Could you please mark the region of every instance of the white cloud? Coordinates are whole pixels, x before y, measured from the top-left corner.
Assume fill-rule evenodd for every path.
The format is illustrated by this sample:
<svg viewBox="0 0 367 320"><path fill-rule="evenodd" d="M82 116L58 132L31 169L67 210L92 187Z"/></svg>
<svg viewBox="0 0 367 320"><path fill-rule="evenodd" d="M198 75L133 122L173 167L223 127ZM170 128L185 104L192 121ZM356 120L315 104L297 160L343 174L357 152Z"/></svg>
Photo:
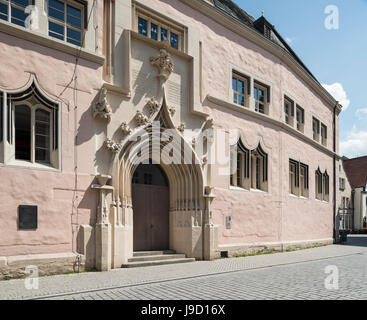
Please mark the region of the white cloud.
<svg viewBox="0 0 367 320"><path fill-rule="evenodd" d="M350 101L347 97L347 95L343 87L340 83L335 83L330 85L324 84L321 85L334 97L335 101L336 100L343 106L343 110L345 110L349 107L350 103Z"/></svg>
<svg viewBox="0 0 367 320"><path fill-rule="evenodd" d="M293 38L287 37L285 39L288 44L290 44L295 40Z"/></svg>
<svg viewBox="0 0 367 320"><path fill-rule="evenodd" d="M340 143L340 154L349 158L353 158L367 155L367 131L357 131L356 127L354 125L351 131L348 135L346 140L341 142Z"/></svg>
<svg viewBox="0 0 367 320"><path fill-rule="evenodd" d="M357 109L356 114L359 120L367 120L367 108L360 108L362 109Z"/></svg>

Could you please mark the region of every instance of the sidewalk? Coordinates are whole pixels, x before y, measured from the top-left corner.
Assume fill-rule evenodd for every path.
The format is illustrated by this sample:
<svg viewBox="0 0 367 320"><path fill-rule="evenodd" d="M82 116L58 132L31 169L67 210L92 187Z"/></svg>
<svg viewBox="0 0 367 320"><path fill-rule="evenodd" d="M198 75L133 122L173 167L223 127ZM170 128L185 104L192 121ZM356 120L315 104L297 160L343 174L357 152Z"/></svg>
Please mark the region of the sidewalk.
<svg viewBox="0 0 367 320"><path fill-rule="evenodd" d="M202 261L190 263L172 265L168 265L131 269L116 269L109 272L97 272L43 277L39 279L39 290L26 290L24 279L18 280L0 281L0 299L22 299L39 298L45 296L55 296L67 293L80 293L86 291L138 285L157 282L199 277L201 276L263 268L282 265L293 264L360 254L367 254L367 236L352 236L349 241L349 245L336 245L297 251L239 258L224 259L212 261Z"/></svg>

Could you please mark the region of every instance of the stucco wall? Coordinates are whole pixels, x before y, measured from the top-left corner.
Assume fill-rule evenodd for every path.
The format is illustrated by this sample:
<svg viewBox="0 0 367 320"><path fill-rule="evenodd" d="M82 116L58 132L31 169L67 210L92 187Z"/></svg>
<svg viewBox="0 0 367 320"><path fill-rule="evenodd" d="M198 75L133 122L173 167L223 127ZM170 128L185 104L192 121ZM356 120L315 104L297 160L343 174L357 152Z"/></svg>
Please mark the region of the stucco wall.
<svg viewBox="0 0 367 320"><path fill-rule="evenodd" d="M333 161L331 156L285 130L250 116L235 112L212 103L206 99L207 95L213 95L222 100L231 102L230 91L232 66L257 80L262 81L271 86L271 116L283 123L283 94L289 95L305 109L305 136L312 138L312 115L328 126L328 149L332 151L333 108L324 101L292 70L279 59L255 44L227 29L179 1L171 0L146 0L145 4L170 17L177 17L178 21L199 31L199 38L202 43L202 92L204 109L214 120L215 128L239 129L248 147L256 147L260 140L269 155L269 192L265 193L230 190L228 176L219 176L217 168L213 166L211 182L215 188L216 197L213 203L213 221L220 225L219 244L295 240L302 240L331 238L333 234ZM300 199L289 195L289 158L306 163L309 167L309 199ZM323 173L326 169L330 178L330 202L321 202L315 199L315 172L319 166ZM232 216L232 230L225 230L225 218L228 214Z"/></svg>
<svg viewBox="0 0 367 320"><path fill-rule="evenodd" d="M94 139L95 127L90 107L102 84L102 65L79 58L76 86L73 82L60 99L61 137L61 170L55 170L13 167L0 165L1 184L0 189L0 256L6 256L41 253L69 252L77 250L77 236L79 225L94 223L97 199L93 191L89 189L95 174L93 164L95 153ZM70 81L73 75L76 57L32 42L2 33L0 33L0 54L2 65L0 72L0 88L7 90L23 87L27 82L32 72L35 76L38 84L51 98L56 99ZM38 205L38 228L34 231L18 231L18 205ZM101 27L95 33L91 22L87 36L89 46L95 49L95 53L101 53ZM94 25L102 26L102 15L95 18ZM97 11L102 12L102 1L97 1Z"/></svg>

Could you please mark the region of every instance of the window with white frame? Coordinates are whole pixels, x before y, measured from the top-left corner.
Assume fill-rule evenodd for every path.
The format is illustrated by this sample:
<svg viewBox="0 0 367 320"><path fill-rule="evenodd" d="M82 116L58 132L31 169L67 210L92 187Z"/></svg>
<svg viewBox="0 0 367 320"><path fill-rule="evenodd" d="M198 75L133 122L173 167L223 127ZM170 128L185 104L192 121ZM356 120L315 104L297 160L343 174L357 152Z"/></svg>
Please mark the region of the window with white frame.
<svg viewBox="0 0 367 320"><path fill-rule="evenodd" d="M32 0L0 0L0 19L6 21L7 21L20 26L25 27L25 21L29 14L25 12L25 8L29 5L30 5L34 4Z"/></svg>
<svg viewBox="0 0 367 320"><path fill-rule="evenodd" d="M15 93L2 92L1 96L5 98L6 118L1 117L2 123L1 127L5 127L3 122L6 122L7 129L2 139L7 142L5 150L7 163L19 165L39 164L57 168L59 167L59 135L58 130L59 126L58 121L58 104L43 96L33 82L32 85L23 91Z"/></svg>
<svg viewBox="0 0 367 320"><path fill-rule="evenodd" d="M49 36L62 40L77 46L82 46L83 44L84 13L85 5L84 6L78 1L68 1L52 0L48 0L48 32Z"/></svg>
<svg viewBox="0 0 367 320"><path fill-rule="evenodd" d="M255 111L264 114L269 114L270 91L270 87L263 84L257 81L254 81L254 95L255 107Z"/></svg>
<svg viewBox="0 0 367 320"><path fill-rule="evenodd" d="M250 78L243 75L237 72L233 71L232 74L232 85L233 99L233 103L243 106L249 107L249 100L250 82Z"/></svg>
<svg viewBox="0 0 367 320"><path fill-rule="evenodd" d="M293 126L294 122L294 101L289 98L285 96L284 99L284 105L285 121L288 125Z"/></svg>
<svg viewBox="0 0 367 320"><path fill-rule="evenodd" d="M167 42L171 47L177 50L184 51L184 30L180 27L169 22L154 16L142 11L138 10L136 13L136 30L139 34L149 38L155 41Z"/></svg>

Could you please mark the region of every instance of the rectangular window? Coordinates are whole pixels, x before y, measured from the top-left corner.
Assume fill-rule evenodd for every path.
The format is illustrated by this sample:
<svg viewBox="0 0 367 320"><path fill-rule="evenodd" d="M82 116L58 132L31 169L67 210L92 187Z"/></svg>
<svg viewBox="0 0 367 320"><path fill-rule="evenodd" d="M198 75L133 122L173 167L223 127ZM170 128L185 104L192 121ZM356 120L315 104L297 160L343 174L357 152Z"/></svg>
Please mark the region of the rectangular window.
<svg viewBox="0 0 367 320"><path fill-rule="evenodd" d="M304 124L305 122L304 109L297 105L296 108L296 116L297 130L301 132L304 132Z"/></svg>
<svg viewBox="0 0 367 320"><path fill-rule="evenodd" d="M323 181L321 172L318 169L315 174L315 181L316 199L322 201L323 197Z"/></svg>
<svg viewBox="0 0 367 320"><path fill-rule="evenodd" d="M320 121L313 117L313 140L318 141L319 141L320 133Z"/></svg>
<svg viewBox="0 0 367 320"><path fill-rule="evenodd" d="M321 141L322 145L327 146L327 126L323 124L321 124Z"/></svg>
<svg viewBox="0 0 367 320"><path fill-rule="evenodd" d="M66 42L73 44L77 46L82 46L83 26L83 12L82 7L78 7L77 5L72 5L67 2L56 0L48 0L48 20L49 36L53 37Z"/></svg>
<svg viewBox="0 0 367 320"><path fill-rule="evenodd" d="M296 170L298 163L290 160L289 167L289 190L290 194L297 195L298 195L296 183L296 174L297 176Z"/></svg>
<svg viewBox="0 0 367 320"><path fill-rule="evenodd" d="M144 9L138 9L137 16L137 31L139 34L149 38L155 41L167 41L171 48L178 50L183 50L183 46L184 42L183 40L184 30L177 26L172 25L160 18L151 16L148 12L147 14Z"/></svg>
<svg viewBox="0 0 367 320"><path fill-rule="evenodd" d="M287 124L293 126L294 122L294 102L290 99L286 97L284 97L284 105L285 121Z"/></svg>
<svg viewBox="0 0 367 320"><path fill-rule="evenodd" d="M233 99L233 103L243 106L247 106L247 94L246 94L248 89L249 79L246 77L239 74L233 71L232 76L232 85Z"/></svg>
<svg viewBox="0 0 367 320"><path fill-rule="evenodd" d="M268 106L270 101L270 88L267 86L255 81L254 84L254 95L255 107L255 111L264 114L269 114Z"/></svg>
<svg viewBox="0 0 367 320"><path fill-rule="evenodd" d="M329 177L327 173L325 172L323 175L323 200L328 202L329 200Z"/></svg>
<svg viewBox="0 0 367 320"><path fill-rule="evenodd" d="M25 8L32 3L31 2L30 0L0 0L0 19L6 21L7 21L22 27L25 27L25 21L29 13L25 13Z"/></svg>

